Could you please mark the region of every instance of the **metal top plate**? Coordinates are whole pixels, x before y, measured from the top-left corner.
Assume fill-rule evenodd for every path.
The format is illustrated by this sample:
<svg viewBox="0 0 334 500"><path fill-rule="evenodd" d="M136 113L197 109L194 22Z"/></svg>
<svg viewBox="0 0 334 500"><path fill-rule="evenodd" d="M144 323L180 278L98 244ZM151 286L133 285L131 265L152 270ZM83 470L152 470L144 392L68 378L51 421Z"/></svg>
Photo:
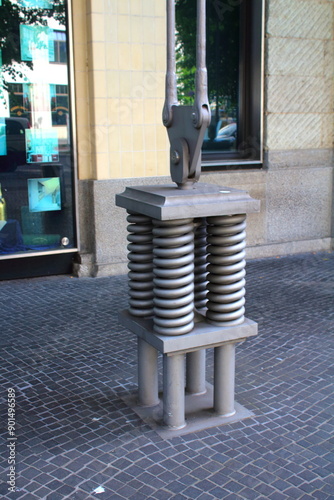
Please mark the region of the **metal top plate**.
<svg viewBox="0 0 334 500"><path fill-rule="evenodd" d="M255 213L260 211L260 201L252 198L246 191L204 183L195 183L191 189L178 189L173 185L169 184L165 185L158 185L127 187L123 193L116 195L116 205L123 208L160 220L173 220L187 218L191 218L248 213Z"/></svg>

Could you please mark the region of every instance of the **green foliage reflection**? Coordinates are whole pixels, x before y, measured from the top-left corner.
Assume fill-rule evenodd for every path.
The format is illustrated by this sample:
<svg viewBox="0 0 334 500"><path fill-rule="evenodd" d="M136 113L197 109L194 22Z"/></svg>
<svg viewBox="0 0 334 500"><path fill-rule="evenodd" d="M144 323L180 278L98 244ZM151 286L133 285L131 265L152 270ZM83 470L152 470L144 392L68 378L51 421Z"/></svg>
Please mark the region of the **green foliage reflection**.
<svg viewBox="0 0 334 500"><path fill-rule="evenodd" d="M236 120L238 103L239 59L239 41L240 9L238 5L231 7L223 13L216 0L207 0L207 20L206 61L208 73L209 102L212 108L213 122L218 123L219 115L222 110L230 117ZM177 61L178 91L179 100L181 104L192 104L194 95L194 78L196 63L196 0L176 0Z"/></svg>

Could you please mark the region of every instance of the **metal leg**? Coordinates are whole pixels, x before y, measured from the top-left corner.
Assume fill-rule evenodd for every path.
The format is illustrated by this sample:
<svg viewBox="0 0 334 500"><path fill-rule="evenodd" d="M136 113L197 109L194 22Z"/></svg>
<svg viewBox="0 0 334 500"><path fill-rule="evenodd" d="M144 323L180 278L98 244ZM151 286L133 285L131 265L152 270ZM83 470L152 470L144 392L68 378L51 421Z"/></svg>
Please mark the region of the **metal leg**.
<svg viewBox="0 0 334 500"><path fill-rule="evenodd" d="M206 365L206 353L205 349L187 353L186 358L186 389L188 393L193 394L204 394L206 391L206 381L205 377Z"/></svg>
<svg viewBox="0 0 334 500"><path fill-rule="evenodd" d="M215 412L222 416L231 416L235 414L234 401L235 371L235 343L228 343L214 349L214 408Z"/></svg>
<svg viewBox="0 0 334 500"><path fill-rule="evenodd" d="M158 354L157 350L142 339L138 338L138 397L140 406L154 406L159 404L158 389Z"/></svg>
<svg viewBox="0 0 334 500"><path fill-rule="evenodd" d="M175 429L180 429L185 427L185 389L184 391L185 361L184 354L165 355L163 359L163 416L164 424L170 428Z"/></svg>

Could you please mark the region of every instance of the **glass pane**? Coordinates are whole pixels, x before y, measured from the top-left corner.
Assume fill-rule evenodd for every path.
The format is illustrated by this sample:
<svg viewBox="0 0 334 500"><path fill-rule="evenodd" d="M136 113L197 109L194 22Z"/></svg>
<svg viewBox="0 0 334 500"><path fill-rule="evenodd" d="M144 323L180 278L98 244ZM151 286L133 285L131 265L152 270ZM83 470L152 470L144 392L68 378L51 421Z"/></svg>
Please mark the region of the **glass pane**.
<svg viewBox="0 0 334 500"><path fill-rule="evenodd" d="M73 168L71 144L66 32L66 0L8 0L0 3L0 69L0 249L0 256L49 250L75 248L73 184Z"/></svg>
<svg viewBox="0 0 334 500"><path fill-rule="evenodd" d="M208 85L209 99L212 115L211 122L204 139L203 148L204 152L233 152L237 150L238 109L239 85L239 44L240 22L240 1L233 2L233 6L229 5L232 1L227 3L214 0L207 0L207 28L206 61L208 73ZM192 0L176 0L177 61L178 95L180 104L192 104L194 95L194 78L196 66L196 2Z"/></svg>

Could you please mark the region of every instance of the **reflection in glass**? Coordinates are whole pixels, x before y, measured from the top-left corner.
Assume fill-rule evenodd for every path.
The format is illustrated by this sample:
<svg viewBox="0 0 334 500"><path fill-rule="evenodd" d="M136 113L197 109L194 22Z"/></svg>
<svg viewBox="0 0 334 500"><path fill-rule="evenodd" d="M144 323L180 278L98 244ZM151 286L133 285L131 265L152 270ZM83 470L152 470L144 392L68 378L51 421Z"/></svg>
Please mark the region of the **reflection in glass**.
<svg viewBox="0 0 334 500"><path fill-rule="evenodd" d="M41 212L48 211L61 210L60 180L58 177L54 178L28 179L28 186L29 208L30 212Z"/></svg>
<svg viewBox="0 0 334 500"><path fill-rule="evenodd" d="M203 148L205 152L215 151L230 152L236 151L237 147L238 104L239 94L239 45L240 17L240 2L233 2L233 6L214 0L207 0L207 17L206 62L208 74L208 91L212 117L211 122L204 139ZM192 104L194 96L194 79L196 67L196 3L192 0L176 0L176 32L178 93L179 104Z"/></svg>
<svg viewBox="0 0 334 500"><path fill-rule="evenodd" d="M0 156L4 156L7 155L6 135L6 126L5 119L4 117L0 117Z"/></svg>
<svg viewBox="0 0 334 500"><path fill-rule="evenodd" d="M58 162L59 160L58 131L51 128L52 129L28 129L25 134L26 140L27 163L39 163Z"/></svg>
<svg viewBox="0 0 334 500"><path fill-rule="evenodd" d="M71 145L71 125L68 88L67 18L67 0L3 0L0 4L0 106L0 182L2 190L2 199L6 200L6 220L0 229L0 254L5 255L13 253L64 248L61 241L68 241L67 248L75 247L73 192L73 167Z"/></svg>

